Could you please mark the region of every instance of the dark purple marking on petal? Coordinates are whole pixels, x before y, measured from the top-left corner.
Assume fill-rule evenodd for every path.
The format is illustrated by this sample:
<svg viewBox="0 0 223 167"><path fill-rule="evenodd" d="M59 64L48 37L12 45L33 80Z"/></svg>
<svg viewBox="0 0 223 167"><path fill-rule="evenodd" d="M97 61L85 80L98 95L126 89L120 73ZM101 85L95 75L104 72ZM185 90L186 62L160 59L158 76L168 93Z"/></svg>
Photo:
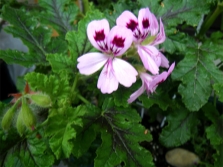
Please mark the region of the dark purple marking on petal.
<svg viewBox="0 0 223 167"><path fill-rule="evenodd" d="M104 41L105 38L104 29L103 29L99 31L95 31L95 36L94 37L95 41Z"/></svg>
<svg viewBox="0 0 223 167"><path fill-rule="evenodd" d="M126 24L126 26L127 28L132 30L133 32L135 30L138 25L138 23L136 21L132 20L130 20L130 22Z"/></svg>
<svg viewBox="0 0 223 167"><path fill-rule="evenodd" d="M150 24L149 25L149 21L146 17L146 19L143 19L142 24L144 29L147 29L148 28Z"/></svg>
<svg viewBox="0 0 223 167"><path fill-rule="evenodd" d="M124 45L125 38L120 37L116 36L115 36L112 41L112 44L120 48L121 46L123 49Z"/></svg>

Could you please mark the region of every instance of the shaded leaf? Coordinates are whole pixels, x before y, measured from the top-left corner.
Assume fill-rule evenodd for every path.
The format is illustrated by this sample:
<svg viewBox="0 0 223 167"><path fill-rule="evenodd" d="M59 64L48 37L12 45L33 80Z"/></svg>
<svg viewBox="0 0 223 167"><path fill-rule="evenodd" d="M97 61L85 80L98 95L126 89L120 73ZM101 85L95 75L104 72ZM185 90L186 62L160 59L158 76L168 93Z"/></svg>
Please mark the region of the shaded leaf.
<svg viewBox="0 0 223 167"><path fill-rule="evenodd" d="M164 146L169 147L175 147L179 146L183 144L189 140L193 134L193 131L199 122L195 113L190 113L186 110L182 108L174 111L172 111L172 113L167 116L168 125L167 126L163 128L162 132L160 135L160 141Z"/></svg>
<svg viewBox="0 0 223 167"><path fill-rule="evenodd" d="M45 64L46 62L45 58L41 57L37 54L31 53L26 53L15 50L1 50L0 54L0 58L2 58L6 63L11 64L15 63L17 64L24 65L22 66L28 67L39 64Z"/></svg>
<svg viewBox="0 0 223 167"><path fill-rule="evenodd" d="M223 84L217 83L218 84L214 84L213 89L214 87L215 92L218 97L219 101L223 102Z"/></svg>
<svg viewBox="0 0 223 167"><path fill-rule="evenodd" d="M135 110L124 108L126 109L108 109L104 112L103 117L102 126L99 126L98 129L101 133L102 142L101 146L97 149L97 156L95 159L95 166L114 166L118 165L122 162L124 162L125 166L131 167L132 166L153 166L152 157L150 152L139 145L140 142L145 141L149 142L152 138L149 133L144 133L145 129L139 122L142 120Z"/></svg>
<svg viewBox="0 0 223 167"><path fill-rule="evenodd" d="M69 0L39 0L38 4L46 10L42 13L41 14L41 20L49 24L60 34L62 33L63 37L69 31L74 29L74 27L75 19L79 11L78 7L76 6L74 2L72 2Z"/></svg>
<svg viewBox="0 0 223 167"><path fill-rule="evenodd" d="M8 6L4 6L2 14L4 19L10 22L11 26L6 27L5 30L6 31L21 39L25 45L27 45L30 51L32 51L40 57L36 60L44 60L45 58L45 54L46 52L44 48L50 42L51 34L51 30L42 25L38 25L38 22L36 18L31 16L31 14L24 9L23 8L19 9L15 9Z"/></svg>

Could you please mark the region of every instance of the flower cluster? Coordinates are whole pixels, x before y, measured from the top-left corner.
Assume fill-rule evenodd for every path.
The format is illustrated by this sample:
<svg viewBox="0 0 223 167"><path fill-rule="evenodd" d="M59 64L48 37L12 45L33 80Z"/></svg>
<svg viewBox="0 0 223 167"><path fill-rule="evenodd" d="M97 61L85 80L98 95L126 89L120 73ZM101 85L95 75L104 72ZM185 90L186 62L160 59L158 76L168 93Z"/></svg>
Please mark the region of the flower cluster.
<svg viewBox="0 0 223 167"><path fill-rule="evenodd" d="M101 91L103 93L111 93L118 89L119 83L125 87L129 87L136 82L138 73L142 81L142 86L137 91L132 94L128 100L129 104L139 97L145 90L149 94L154 92L159 83L164 82L173 70L175 65L174 63L169 67L169 62L165 56L161 53L157 47L157 45L163 43L166 37L163 24L161 20L157 20L153 13L150 12L149 8L144 8L139 10L138 19L134 14L129 11L125 11L116 19L116 25L110 30L109 22L105 19L99 20L95 20L89 23L87 29L87 36L93 46L101 52L88 53L81 56L76 60L79 62L77 66L81 74L90 75L94 73L103 67L98 80L97 86ZM140 68L136 69L130 63L120 58L129 48L136 51L141 59L140 63L143 64L139 67L138 63L136 66ZM159 67L169 68L169 70L159 74ZM147 70L150 73L146 73Z"/></svg>

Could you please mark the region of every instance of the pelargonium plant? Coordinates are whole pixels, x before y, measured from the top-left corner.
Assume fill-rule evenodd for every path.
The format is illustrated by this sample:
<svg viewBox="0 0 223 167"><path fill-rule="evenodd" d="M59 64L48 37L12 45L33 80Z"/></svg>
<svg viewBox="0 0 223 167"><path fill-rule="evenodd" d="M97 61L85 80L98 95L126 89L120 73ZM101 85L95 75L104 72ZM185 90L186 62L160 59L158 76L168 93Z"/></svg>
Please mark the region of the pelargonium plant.
<svg viewBox="0 0 223 167"><path fill-rule="evenodd" d="M167 166L184 167L182 166L223 167L223 75L222 71L223 51L223 39L222 26L217 27L219 31L213 28L214 22L223 11L223 3L219 0L210 0L203 2L188 0L140 0L136 1L122 0L79 1L67 0L44 0L21 2L3 0L1 4L1 17L6 23L3 27L4 31L20 39L29 49L28 53L10 49L0 51L0 58L9 64L16 63L28 68L35 66L35 70L19 78L16 84L18 91L9 95L9 101L0 101L0 167L28 166L37 167L57 166L60 162L67 166L89 166L102 167L107 166L146 167L155 166L160 167Z"/></svg>

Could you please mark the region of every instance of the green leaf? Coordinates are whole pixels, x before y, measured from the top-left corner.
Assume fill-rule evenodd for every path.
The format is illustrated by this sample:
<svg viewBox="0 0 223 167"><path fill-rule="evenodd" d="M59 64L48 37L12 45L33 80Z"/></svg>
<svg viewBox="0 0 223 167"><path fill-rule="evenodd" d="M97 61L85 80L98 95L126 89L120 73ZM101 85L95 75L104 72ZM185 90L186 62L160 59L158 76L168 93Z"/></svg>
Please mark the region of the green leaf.
<svg viewBox="0 0 223 167"><path fill-rule="evenodd" d="M51 66L53 71L56 72L58 72L62 70L65 70L70 73L74 73L76 69L75 63L71 60L71 58L66 55L60 54L49 54L48 56L47 54L47 59L49 62Z"/></svg>
<svg viewBox="0 0 223 167"><path fill-rule="evenodd" d="M14 63L22 65L26 67L28 67L39 64L46 63L45 60L46 62L45 58L41 57L37 54L33 53L26 53L15 50L1 50L0 54L0 58L2 58L6 63L10 64Z"/></svg>
<svg viewBox="0 0 223 167"><path fill-rule="evenodd" d="M218 124L217 126L213 124L207 128L206 129L207 138L210 140L211 145L216 146L217 146L223 143L223 133L221 127L222 129L223 125L221 122L222 125Z"/></svg>
<svg viewBox="0 0 223 167"><path fill-rule="evenodd" d="M2 15L5 20L9 21L12 26L9 26L5 28L6 31L12 34L16 37L19 37L28 47L30 52L32 51L40 57L37 59L37 63L40 60L45 60L45 54L46 52L44 48L50 42L51 34L51 30L42 25L37 25L39 24L36 18L31 15L28 11L22 8L20 9L15 9L8 6L4 6L3 10Z"/></svg>
<svg viewBox="0 0 223 167"><path fill-rule="evenodd" d="M171 26L175 26L175 27L179 24L186 22L188 25L197 26L203 14L208 14L209 10L210 3L202 2L204 3L198 2L200 1L188 0L165 0L161 1L157 0L152 1L144 0L140 0L139 3L144 7L149 7L152 12L158 17L156 18L162 17L162 19L165 25Z"/></svg>
<svg viewBox="0 0 223 167"><path fill-rule="evenodd" d="M7 167L26 167L24 166L33 167L40 167L44 166L49 167L53 165L54 161L54 157L47 146L47 143L46 143L44 138L39 138L35 135L37 134L35 132L33 135L28 137L27 141L20 141L8 151L3 165Z"/></svg>
<svg viewBox="0 0 223 167"><path fill-rule="evenodd" d="M65 34L69 31L73 30L75 26L74 25L75 19L79 11L78 5L77 7L75 4L75 3L69 0L39 0L38 3L41 7L45 9L45 11L41 13L41 21L45 22L46 24L50 24L59 34L65 36Z"/></svg>
<svg viewBox="0 0 223 167"><path fill-rule="evenodd" d="M216 149L217 153L213 155L214 159L215 159L214 166L215 167L222 167L223 161L223 142L222 144L214 148Z"/></svg>
<svg viewBox="0 0 223 167"><path fill-rule="evenodd" d="M139 145L140 142L145 141L149 142L152 138L150 134L145 132L145 128L139 123L141 119L137 112L133 110L125 108L126 109L111 109L104 112L102 118L103 118L102 122L102 126L98 126L97 130L101 132L102 143L100 147L96 150L97 156L95 159L95 166L116 166L123 162L124 162L125 166L131 167L136 166L149 166L147 167L153 166L152 157L150 152Z"/></svg>
<svg viewBox="0 0 223 167"><path fill-rule="evenodd" d="M129 105L127 101L129 98L132 92L128 89L122 87L117 90L119 91L116 91L112 94L114 98L115 105L119 107L128 107Z"/></svg>
<svg viewBox="0 0 223 167"><path fill-rule="evenodd" d="M194 132L194 129L197 125L199 122L196 113L191 113L186 110L182 108L183 109L178 108L177 110L170 112L172 113L167 116L168 125L167 126L163 128L162 132L160 135L160 141L164 146L169 147L176 147L181 145L188 141L192 136Z"/></svg>
<svg viewBox="0 0 223 167"><path fill-rule="evenodd" d="M180 33L177 29L173 28L169 28L165 30L166 35L166 39L164 43L160 46L165 49L165 52L168 52L172 54L176 52L176 51L180 52L184 52L186 49L186 45L187 43L186 38L187 38L185 34L181 32Z"/></svg>
<svg viewBox="0 0 223 167"><path fill-rule="evenodd" d="M76 138L72 140L73 144L73 152L72 150L73 155L77 157L78 158L82 156L83 154L87 152L92 143L95 139L97 134L97 132L95 129L95 121L97 121L101 115L101 111L99 109L92 105L87 105L89 106L84 106L86 107L85 112L83 109L82 112L83 115L81 116L83 123L83 127L80 128L76 127L75 130L77 131Z"/></svg>
<svg viewBox="0 0 223 167"><path fill-rule="evenodd" d="M215 91L215 92L218 97L219 101L223 102L223 84L217 83L216 84L215 83L213 87Z"/></svg>
<svg viewBox="0 0 223 167"><path fill-rule="evenodd" d="M66 40L68 41L71 58L74 62L76 65L77 58L85 53L90 52L93 50L94 50L88 39L86 32L88 23L93 20L95 19L99 19L103 18L103 14L97 10L95 10L87 13L86 17L79 22L78 25L78 31L71 31L66 34Z"/></svg>
<svg viewBox="0 0 223 167"><path fill-rule="evenodd" d="M50 96L52 100L53 101L57 100L61 98L68 97L70 89L68 80L65 78L60 78L53 75L47 76L43 74L32 72L33 73L29 73L25 76L25 80L28 82L32 89L44 92Z"/></svg>
<svg viewBox="0 0 223 167"><path fill-rule="evenodd" d="M144 94L138 98L140 99L138 100L142 101L142 103L145 108L149 108L153 106L155 104L157 104L163 111L167 110L168 107L172 104L172 100L169 98L168 94L163 94L156 92L158 93L154 94L150 97L145 94Z"/></svg>
<svg viewBox="0 0 223 167"><path fill-rule="evenodd" d="M74 143L70 141L76 137L76 132L73 126L75 125L78 126L82 126L82 121L79 117L83 115L85 112L86 108L81 106L80 106L76 108L67 107L56 109L52 109L48 112L53 113L53 112L56 114L52 114L48 117L47 122L45 134L46 136L50 137L49 142L50 147L55 155L57 159L59 159L64 156L64 157L68 158L72 151Z"/></svg>
<svg viewBox="0 0 223 167"><path fill-rule="evenodd" d="M215 51L216 47L209 40L202 44L201 43L197 43L190 39L190 44L187 48L186 57L177 65L172 74L173 79L182 81L178 89L178 90L182 97L183 101L187 108L191 111L197 111L207 102L209 97L211 93L211 82L221 83L223 82L222 73L215 65L213 61L214 61L216 57Z"/></svg>
<svg viewBox="0 0 223 167"><path fill-rule="evenodd" d="M219 111L210 103L206 103L208 104L205 104L202 108L203 111L205 116L210 120L211 120L212 123L217 124L217 122L220 116Z"/></svg>

